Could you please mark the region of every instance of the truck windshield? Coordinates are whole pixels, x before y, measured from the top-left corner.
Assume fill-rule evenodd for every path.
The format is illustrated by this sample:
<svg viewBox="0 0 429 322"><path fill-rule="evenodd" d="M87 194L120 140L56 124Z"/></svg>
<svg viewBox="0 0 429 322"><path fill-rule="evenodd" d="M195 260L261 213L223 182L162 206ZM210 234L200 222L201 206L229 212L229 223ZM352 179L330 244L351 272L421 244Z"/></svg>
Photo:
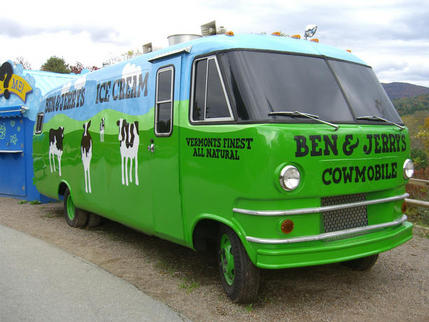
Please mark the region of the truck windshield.
<svg viewBox="0 0 429 322"><path fill-rule="evenodd" d="M384 91L371 68L361 65L317 57L270 52L238 50L219 54L218 56L232 105L235 107L238 122L313 122L304 118L291 118L276 112L287 111L296 111L319 116L323 120L336 123L373 122L367 118L358 120L359 116L374 116L381 117L396 123L403 123Z"/></svg>

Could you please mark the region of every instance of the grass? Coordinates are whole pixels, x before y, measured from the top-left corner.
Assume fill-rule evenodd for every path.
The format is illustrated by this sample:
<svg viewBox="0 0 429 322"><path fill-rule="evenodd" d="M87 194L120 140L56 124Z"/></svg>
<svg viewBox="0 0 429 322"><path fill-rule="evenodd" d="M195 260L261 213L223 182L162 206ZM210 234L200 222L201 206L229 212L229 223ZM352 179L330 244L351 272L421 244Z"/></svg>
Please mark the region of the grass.
<svg viewBox="0 0 429 322"><path fill-rule="evenodd" d="M190 293L201 286L200 283L192 279L186 278L186 276L180 284L179 283L179 288L183 289L188 293Z"/></svg>
<svg viewBox="0 0 429 322"><path fill-rule="evenodd" d="M40 216L43 218L53 218L58 217L58 215L54 213L47 213Z"/></svg>
<svg viewBox="0 0 429 322"><path fill-rule="evenodd" d="M417 207L408 207L406 213L409 221L413 223L415 225L414 228L413 233L419 236L429 238L429 208ZM419 227L415 226L420 226L420 229Z"/></svg>
<svg viewBox="0 0 429 322"><path fill-rule="evenodd" d="M201 286L199 282L194 280L194 279L186 277L180 277L181 281L178 286L179 288L184 290L188 293L190 293ZM155 265L156 267L164 273L169 275L173 277L177 277L183 274L178 274L169 261L165 260L159 260Z"/></svg>
<svg viewBox="0 0 429 322"><path fill-rule="evenodd" d="M253 311L253 303L248 304L246 307L245 306L247 312L249 312L249 313Z"/></svg>
<svg viewBox="0 0 429 322"><path fill-rule="evenodd" d="M166 260L159 260L155 265L156 267L165 273L169 274L170 275L174 275L175 270L173 268L170 263Z"/></svg>
<svg viewBox="0 0 429 322"><path fill-rule="evenodd" d="M22 200L18 201L18 204L26 204L28 203L32 205L37 205L41 204L41 202L37 200L29 201L25 200Z"/></svg>
<svg viewBox="0 0 429 322"><path fill-rule="evenodd" d="M425 227L429 228L429 208L415 207L409 207L406 212L407 215L409 220L410 221L415 224Z"/></svg>

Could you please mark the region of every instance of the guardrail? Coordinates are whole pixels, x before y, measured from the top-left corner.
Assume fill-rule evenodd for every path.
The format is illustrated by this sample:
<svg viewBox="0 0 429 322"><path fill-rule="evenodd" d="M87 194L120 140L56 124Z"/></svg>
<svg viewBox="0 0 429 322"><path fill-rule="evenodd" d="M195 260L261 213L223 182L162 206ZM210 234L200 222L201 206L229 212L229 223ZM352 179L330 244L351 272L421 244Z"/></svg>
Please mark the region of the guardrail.
<svg viewBox="0 0 429 322"><path fill-rule="evenodd" d="M429 208L429 202L421 200L413 199L406 198L405 201L409 206L416 206L420 207ZM428 187L429 189L429 180L417 179L412 178L409 180L409 184L417 185L419 186Z"/></svg>

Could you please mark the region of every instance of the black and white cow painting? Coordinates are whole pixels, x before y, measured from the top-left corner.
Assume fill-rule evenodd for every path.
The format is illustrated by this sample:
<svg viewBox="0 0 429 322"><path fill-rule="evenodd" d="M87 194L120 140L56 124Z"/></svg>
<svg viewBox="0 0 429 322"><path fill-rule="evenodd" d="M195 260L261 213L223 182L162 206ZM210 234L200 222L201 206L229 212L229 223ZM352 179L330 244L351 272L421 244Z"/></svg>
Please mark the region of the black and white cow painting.
<svg viewBox="0 0 429 322"><path fill-rule="evenodd" d="M135 174L135 184L139 186L138 173L138 159L139 137L138 121L130 123L123 119L120 119L116 122L119 128L119 132L118 139L120 143L121 164L122 178L122 184L128 186L129 182L133 182L132 176L133 164L134 160ZM130 162L129 172L128 170L128 159Z"/></svg>
<svg viewBox="0 0 429 322"><path fill-rule="evenodd" d="M91 193L91 188L90 169L90 165L92 157L92 141L91 136L88 130L91 124L91 121L84 123L83 127L84 129L81 142L81 154L84 171L85 181L85 192L87 193Z"/></svg>
<svg viewBox="0 0 429 322"><path fill-rule="evenodd" d="M105 118L103 118L105 117L101 118L100 125L100 142L104 142L104 136L105 122Z"/></svg>
<svg viewBox="0 0 429 322"><path fill-rule="evenodd" d="M63 152L64 127L60 127L57 129L50 129L49 132L49 157L50 169L51 173L55 172L56 171L55 160L55 156L56 156L58 160L58 164L59 176L61 176L61 159Z"/></svg>

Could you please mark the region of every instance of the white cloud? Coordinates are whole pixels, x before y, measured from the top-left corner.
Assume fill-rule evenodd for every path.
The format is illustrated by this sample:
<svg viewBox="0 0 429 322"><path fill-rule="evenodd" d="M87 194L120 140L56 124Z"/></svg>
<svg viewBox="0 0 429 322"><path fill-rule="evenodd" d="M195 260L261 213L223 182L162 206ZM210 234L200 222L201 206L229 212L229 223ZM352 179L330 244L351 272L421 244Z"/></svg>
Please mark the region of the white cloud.
<svg viewBox="0 0 429 322"><path fill-rule="evenodd" d="M403 81L414 80L429 86L424 59L429 51L429 33L426 26L429 15L429 3L416 0L362 0L358 1L328 0L311 1L277 0L240 0L236 1L216 0L199 1L194 0L145 2L138 0L131 0L124 2L75 0L65 6L54 0L41 0L37 1L21 0L19 6L26 9L20 11L18 15L11 15L5 10L0 11L0 40L2 47L0 54L0 62L22 56L32 64L33 68L37 69L51 56L55 55L64 58L68 64L74 64L78 61L84 64L101 66L103 61L120 55L130 49L141 49L141 45L151 41L157 44L167 45L166 37L171 34L184 33L200 33L199 26L216 18L218 24L236 32L267 32L280 31L290 34L303 34L304 28L307 24L314 23L320 27L316 36L323 43L345 49L350 49L374 67L382 81L390 80Z"/></svg>

